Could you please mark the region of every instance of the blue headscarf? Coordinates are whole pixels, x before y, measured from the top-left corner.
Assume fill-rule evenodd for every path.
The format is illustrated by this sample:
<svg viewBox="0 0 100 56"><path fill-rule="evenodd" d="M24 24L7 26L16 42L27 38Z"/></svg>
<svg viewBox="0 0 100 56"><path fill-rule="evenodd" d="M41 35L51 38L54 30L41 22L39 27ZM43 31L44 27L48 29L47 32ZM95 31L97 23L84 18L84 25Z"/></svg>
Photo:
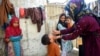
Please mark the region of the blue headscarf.
<svg viewBox="0 0 100 56"><path fill-rule="evenodd" d="M69 14L73 19L76 22L78 21L79 18L78 14L83 10L84 10L85 7L86 7L84 0L70 0L70 2L65 6L65 11L68 11L69 12ZM76 8L73 10L73 13L71 12L71 10L70 10L70 5L72 3L76 5ZM75 13L73 14L73 13Z"/></svg>

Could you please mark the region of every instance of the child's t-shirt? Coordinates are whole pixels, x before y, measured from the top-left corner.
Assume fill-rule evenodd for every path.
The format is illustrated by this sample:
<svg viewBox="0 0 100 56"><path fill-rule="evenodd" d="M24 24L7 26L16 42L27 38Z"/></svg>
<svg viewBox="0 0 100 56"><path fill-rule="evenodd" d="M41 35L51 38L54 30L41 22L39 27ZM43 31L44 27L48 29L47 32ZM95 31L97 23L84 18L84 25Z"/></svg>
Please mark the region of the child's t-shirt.
<svg viewBox="0 0 100 56"><path fill-rule="evenodd" d="M48 45L48 52L47 56L60 56L60 50L59 45L55 43L52 43Z"/></svg>

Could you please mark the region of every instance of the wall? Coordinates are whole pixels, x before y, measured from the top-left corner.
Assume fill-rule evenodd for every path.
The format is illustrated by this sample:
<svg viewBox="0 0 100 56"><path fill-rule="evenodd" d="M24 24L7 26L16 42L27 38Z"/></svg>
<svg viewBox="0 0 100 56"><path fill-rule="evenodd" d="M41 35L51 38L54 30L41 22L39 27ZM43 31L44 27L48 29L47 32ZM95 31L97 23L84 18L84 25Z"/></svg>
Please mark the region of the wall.
<svg viewBox="0 0 100 56"><path fill-rule="evenodd" d="M46 7L47 13L48 18L53 19L58 19L59 15L64 12L64 5L62 5L58 3L59 4L53 3L49 3L44 7Z"/></svg>
<svg viewBox="0 0 100 56"><path fill-rule="evenodd" d="M41 38L44 33L45 35L45 24L42 25L41 33L40 31L38 34L37 29L37 25L36 24L32 24L30 17L29 19L27 19L21 18L20 21L20 25L22 29L23 33L23 38L21 42L21 43L23 50L24 56L45 56L46 54L46 47L41 44ZM34 7L38 7L38 6L46 4L46 0L10 0L13 4L15 8L21 8L19 7L27 8Z"/></svg>
<svg viewBox="0 0 100 56"><path fill-rule="evenodd" d="M52 30L56 29L56 26L58 22L59 16L62 12L63 13L64 8L63 10L64 6L62 5L61 5L53 3L49 3L45 6L47 15L46 24L46 33L51 33L52 31Z"/></svg>

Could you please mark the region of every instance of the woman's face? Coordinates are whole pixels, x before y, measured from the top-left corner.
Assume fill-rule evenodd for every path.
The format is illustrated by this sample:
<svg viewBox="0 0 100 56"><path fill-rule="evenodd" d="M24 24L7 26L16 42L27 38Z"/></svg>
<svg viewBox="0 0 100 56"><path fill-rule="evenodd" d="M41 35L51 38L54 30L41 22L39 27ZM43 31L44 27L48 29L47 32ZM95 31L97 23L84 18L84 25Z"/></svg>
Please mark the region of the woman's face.
<svg viewBox="0 0 100 56"><path fill-rule="evenodd" d="M69 24L71 23L71 19L69 17L67 20L66 18L66 23Z"/></svg>
<svg viewBox="0 0 100 56"><path fill-rule="evenodd" d="M13 24L14 27L18 27L19 26L19 22L17 21L16 20Z"/></svg>
<svg viewBox="0 0 100 56"><path fill-rule="evenodd" d="M60 20L63 22L65 22L65 16L61 16Z"/></svg>

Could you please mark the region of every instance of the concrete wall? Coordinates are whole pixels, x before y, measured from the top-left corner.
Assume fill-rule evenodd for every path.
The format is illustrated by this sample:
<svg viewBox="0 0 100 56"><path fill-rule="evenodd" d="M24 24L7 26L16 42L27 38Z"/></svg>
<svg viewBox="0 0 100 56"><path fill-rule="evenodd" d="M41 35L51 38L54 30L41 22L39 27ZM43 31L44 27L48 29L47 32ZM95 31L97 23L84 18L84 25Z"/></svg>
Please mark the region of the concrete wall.
<svg viewBox="0 0 100 56"><path fill-rule="evenodd" d="M37 32L37 25L36 24L32 24L30 17L29 19L27 19L21 18L20 21L20 25L22 29L23 33L23 38L21 42L22 48L23 48L24 56L45 56L46 54L46 47L41 44L41 37L44 33L45 35L45 24L42 25L42 27L41 32ZM46 4L46 0L10 0L13 4L15 8L17 7L18 8L23 7L24 8L37 7L41 5L42 5Z"/></svg>
<svg viewBox="0 0 100 56"><path fill-rule="evenodd" d="M64 12L64 5L62 5L58 3L58 4L53 3L49 3L45 6L46 8L48 18L53 19L58 19L60 14Z"/></svg>

